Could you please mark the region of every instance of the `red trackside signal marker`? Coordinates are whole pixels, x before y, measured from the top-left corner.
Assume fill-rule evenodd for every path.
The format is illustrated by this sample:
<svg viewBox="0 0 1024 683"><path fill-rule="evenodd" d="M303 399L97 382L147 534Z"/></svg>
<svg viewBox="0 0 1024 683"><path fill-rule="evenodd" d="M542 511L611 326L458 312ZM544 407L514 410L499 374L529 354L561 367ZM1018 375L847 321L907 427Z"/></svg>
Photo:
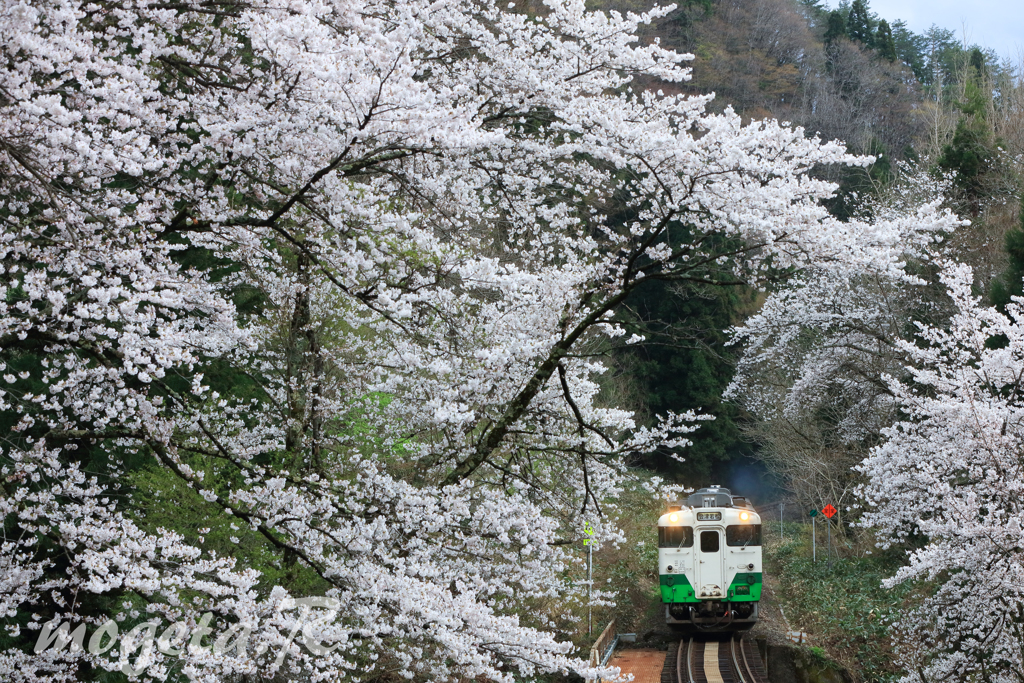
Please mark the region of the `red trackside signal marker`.
<svg viewBox="0 0 1024 683"><path fill-rule="evenodd" d="M831 519L837 512L836 508L829 504L820 511L828 518Z"/></svg>

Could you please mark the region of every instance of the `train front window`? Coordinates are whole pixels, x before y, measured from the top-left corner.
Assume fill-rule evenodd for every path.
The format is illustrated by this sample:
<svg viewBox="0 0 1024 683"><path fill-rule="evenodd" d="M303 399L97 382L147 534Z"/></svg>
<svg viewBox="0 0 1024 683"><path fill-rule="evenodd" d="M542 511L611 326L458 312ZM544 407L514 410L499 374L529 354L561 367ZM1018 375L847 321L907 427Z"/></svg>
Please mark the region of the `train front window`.
<svg viewBox="0 0 1024 683"><path fill-rule="evenodd" d="M761 546L761 525L735 525L726 527L726 541L728 546L735 547Z"/></svg>
<svg viewBox="0 0 1024 683"><path fill-rule="evenodd" d="M703 531L700 535L700 546L701 552L710 553L718 552L720 544L719 535L718 531Z"/></svg>
<svg viewBox="0 0 1024 683"><path fill-rule="evenodd" d="M670 526L668 527L658 527L660 548L689 548L693 546L693 527Z"/></svg>

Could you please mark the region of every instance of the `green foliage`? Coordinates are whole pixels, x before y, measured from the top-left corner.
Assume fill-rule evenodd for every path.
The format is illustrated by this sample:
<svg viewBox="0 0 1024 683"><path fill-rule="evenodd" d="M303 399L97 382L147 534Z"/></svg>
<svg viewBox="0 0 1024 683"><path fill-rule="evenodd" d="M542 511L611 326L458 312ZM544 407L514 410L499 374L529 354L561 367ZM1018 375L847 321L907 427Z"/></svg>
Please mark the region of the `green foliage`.
<svg viewBox="0 0 1024 683"><path fill-rule="evenodd" d="M975 47L970 51L969 62L969 67L971 71L970 77L976 79L980 82L985 82L989 76L986 57L980 48Z"/></svg>
<svg viewBox="0 0 1024 683"><path fill-rule="evenodd" d="M951 82L957 70L963 48L954 31L934 25L924 32L925 49L933 66L925 83L931 85L934 81L934 77L939 76L943 82Z"/></svg>
<svg viewBox="0 0 1024 683"><path fill-rule="evenodd" d="M611 604L595 605L593 609L593 633L588 633L588 612L586 583L588 548L581 544L576 546L576 564L565 572L563 580L578 587L569 600L556 602L537 599L531 605L537 613L553 613L556 627L572 639L584 657L608 622L615 618L618 631L640 633L653 628L664 628L664 615L661 604L658 569L658 539L656 525L658 517L665 512L663 501L657 499L646 489L655 473L636 467L616 500L602 502L602 513L613 520L625 539L615 543L600 541L593 551L593 577L595 590L612 592ZM529 618L527 613L521 613L521 619ZM546 680L565 680L554 677Z"/></svg>
<svg viewBox="0 0 1024 683"><path fill-rule="evenodd" d="M869 196L876 191L877 181L883 181L891 175L891 165L885 150L877 140L873 140L871 146L862 152L880 156L877 162L868 168L850 167L841 170L838 178L833 179L840 184L834 197L824 203L829 213L843 221L862 216L865 204L864 197Z"/></svg>
<svg viewBox="0 0 1024 683"><path fill-rule="evenodd" d="M601 628L612 618L616 619L618 632L638 632L663 625L663 613L661 609L658 568L657 518L665 512L662 502L655 499L642 485L651 478L652 472L635 469L636 477L618 499L614 510L610 509L606 512L616 519L616 523L626 537L626 542L615 545L606 544L594 553L595 587L616 592L615 606L595 612L595 620L600 618Z"/></svg>
<svg viewBox="0 0 1024 683"><path fill-rule="evenodd" d="M658 37L665 45L677 50L692 51L696 50L694 31L695 26L711 16L714 10L715 0L681 0L675 3L677 8L668 15L646 29L641 29L642 34ZM589 10L593 10L643 13L650 9L651 3L640 0L590 0L586 3ZM531 16L538 16L544 13L541 9L544 5L538 0L529 0L526 5Z"/></svg>
<svg viewBox="0 0 1024 683"><path fill-rule="evenodd" d="M951 141L943 147L937 164L941 169L957 173L955 183L964 192L971 215L977 216L980 211L980 200L985 193L983 185L984 177L992 168L995 159L996 145L991 126L986 116L991 97L976 71L965 83L963 100L957 105L962 112Z"/></svg>
<svg viewBox="0 0 1024 683"><path fill-rule="evenodd" d="M891 25L891 32L897 57L900 61L910 67L918 81L923 84L930 81L931 72L927 64L927 42L924 36L912 32L907 26L906 21L898 20Z"/></svg>
<svg viewBox="0 0 1024 683"><path fill-rule="evenodd" d="M973 216L980 214L980 202L985 193L984 184L985 176L993 170L997 146L991 123L988 119L988 111L993 103L986 56L979 48L973 48L967 56L967 64L962 99L955 104L961 113L952 140L943 147L938 166L944 170L956 172L956 185L964 194L967 204L967 210Z"/></svg>
<svg viewBox="0 0 1024 683"><path fill-rule="evenodd" d="M922 84L935 90L935 95L943 97L942 88L952 83L956 83L965 77L965 66L974 66L974 76L979 76L985 79L989 79L989 65L997 65L1000 59L994 51L974 45L966 47L954 31L933 25L914 41L915 49L919 51L929 64L920 73L915 72ZM894 38L897 33L894 26Z"/></svg>
<svg viewBox="0 0 1024 683"><path fill-rule="evenodd" d="M677 9L665 18L660 26L661 32L667 29L671 36L690 49L694 39L693 27L698 23L707 18L712 14L714 6L714 0L684 0L678 4Z"/></svg>
<svg viewBox="0 0 1024 683"><path fill-rule="evenodd" d="M245 566L261 572L260 588L268 592L275 586L284 586L298 594L318 595L328 588L316 574L298 561L298 557L285 557L262 535L245 524L226 517L215 503L208 502L171 472L165 469L154 467L132 473L130 477L133 490L130 512L138 524L151 533L157 533L160 528L176 531L184 536L186 541L220 557L226 556L244 558ZM196 469L204 472L204 482L216 490L228 484L214 463L201 463L197 461L190 464Z"/></svg>
<svg viewBox="0 0 1024 683"><path fill-rule="evenodd" d="M799 4L803 9L806 15L816 22L826 19L831 13L826 3L822 0L799 0Z"/></svg>
<svg viewBox="0 0 1024 683"><path fill-rule="evenodd" d="M803 527L798 537L782 546L772 545L766 548L766 567L780 584L775 596L782 602L790 624L808 631L813 639L835 660L859 671L861 681L890 681L898 679L900 673L894 665L890 639L889 623L915 588L907 584L890 590L882 587L881 582L901 565L904 555L896 550L879 555L834 560L831 570L819 550L818 563L811 561L809 525L787 525L787 540L796 527Z"/></svg>
<svg viewBox="0 0 1024 683"><path fill-rule="evenodd" d="M874 41L876 49L880 57L890 62L895 62L897 58L896 48L891 29L887 21L883 19L879 21Z"/></svg>
<svg viewBox="0 0 1024 683"><path fill-rule="evenodd" d="M744 304L743 292L723 290L708 292L659 283L650 283L636 292L628 302L642 323L647 340L630 351L636 378L652 415L693 410L714 415L717 419L702 424L699 430L689 436L694 444L676 454L686 460L681 464L668 453L651 454L645 463L660 472L676 476L694 486L701 481L709 483L713 473L731 459L749 448L742 440L738 426L739 410L735 405L722 402L721 395L731 378L735 351L725 345L727 340L724 330L734 322ZM653 327L655 321L659 321L662 326Z"/></svg>
<svg viewBox="0 0 1024 683"><path fill-rule="evenodd" d="M1010 302L1012 297L1024 295L1024 202L1022 202L1021 211L1017 227L1007 232L1005 236L1004 248L1009 262L1005 271L992 284L990 290L990 299L993 305L1005 311L1006 304Z"/></svg>
<svg viewBox="0 0 1024 683"><path fill-rule="evenodd" d="M826 48L838 39L848 37L845 19L839 9L829 13L827 18L826 29L824 36L824 41Z"/></svg>
<svg viewBox="0 0 1024 683"><path fill-rule="evenodd" d="M865 0L854 0L851 5L850 9L846 22L846 30L847 34L851 40L859 41L866 46L871 47L874 45L874 32L872 26L872 22Z"/></svg>

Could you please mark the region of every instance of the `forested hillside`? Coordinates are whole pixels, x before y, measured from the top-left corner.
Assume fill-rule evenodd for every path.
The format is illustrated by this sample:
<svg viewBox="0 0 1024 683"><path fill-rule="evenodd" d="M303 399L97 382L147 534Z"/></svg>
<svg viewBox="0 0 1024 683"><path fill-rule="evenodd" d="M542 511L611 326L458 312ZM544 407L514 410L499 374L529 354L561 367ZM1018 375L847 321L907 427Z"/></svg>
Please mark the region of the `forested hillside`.
<svg viewBox="0 0 1024 683"><path fill-rule="evenodd" d="M902 21L889 25L862 0L841 3L834 11L818 0L688 0L674 12L645 29L643 38L695 56L693 80L676 84L646 82L645 87L697 95L716 94L708 109L719 112L729 106L746 119L777 118L804 127L808 135L844 141L852 151L875 156L875 162L866 168L818 167L814 174L840 184L837 196L826 204L837 218L868 214L902 194L917 193L920 198L942 194L950 207L973 224L951 238L946 250L976 268L976 287L997 304L1020 292L1018 275L1024 271L1024 234L1018 226L1019 169L1024 147L1020 71L983 46L964 44L951 29L934 26L923 34L912 33ZM696 435L683 463L654 455L645 463L696 485L730 480L737 455L747 462L764 442L763 430L740 405L720 400L737 359L737 349L718 331L745 318L760 304L752 291L717 292L677 286L661 288L636 301L635 311L648 339L625 360L651 415L667 409L704 409L718 416L714 426ZM640 2L594 2L595 6L620 11L642 11ZM652 318L651 307L658 309L656 330L641 323Z"/></svg>

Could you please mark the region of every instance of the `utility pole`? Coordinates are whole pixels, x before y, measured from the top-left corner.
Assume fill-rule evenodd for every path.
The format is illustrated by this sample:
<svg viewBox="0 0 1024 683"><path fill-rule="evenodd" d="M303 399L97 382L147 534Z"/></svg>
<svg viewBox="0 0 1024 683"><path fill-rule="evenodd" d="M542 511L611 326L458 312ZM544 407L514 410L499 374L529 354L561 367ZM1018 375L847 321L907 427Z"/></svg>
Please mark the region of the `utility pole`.
<svg viewBox="0 0 1024 683"><path fill-rule="evenodd" d="M816 515L812 515L812 561L816 564Z"/></svg>
<svg viewBox="0 0 1024 683"><path fill-rule="evenodd" d="M592 635L592 586L593 582L592 575L592 562L593 540L588 543L588 635Z"/></svg>
<svg viewBox="0 0 1024 683"><path fill-rule="evenodd" d="M593 558L594 530L588 521L584 523L584 544L588 550L587 573L588 601L588 635L592 635L592 594L593 576L592 572L593 564L592 560Z"/></svg>
<svg viewBox="0 0 1024 683"><path fill-rule="evenodd" d="M830 570L832 568L831 545L831 519L828 519L828 566Z"/></svg>
<svg viewBox="0 0 1024 683"><path fill-rule="evenodd" d="M781 543L784 543L784 526L783 522L784 512L784 507L785 503L780 503L780 531Z"/></svg>

